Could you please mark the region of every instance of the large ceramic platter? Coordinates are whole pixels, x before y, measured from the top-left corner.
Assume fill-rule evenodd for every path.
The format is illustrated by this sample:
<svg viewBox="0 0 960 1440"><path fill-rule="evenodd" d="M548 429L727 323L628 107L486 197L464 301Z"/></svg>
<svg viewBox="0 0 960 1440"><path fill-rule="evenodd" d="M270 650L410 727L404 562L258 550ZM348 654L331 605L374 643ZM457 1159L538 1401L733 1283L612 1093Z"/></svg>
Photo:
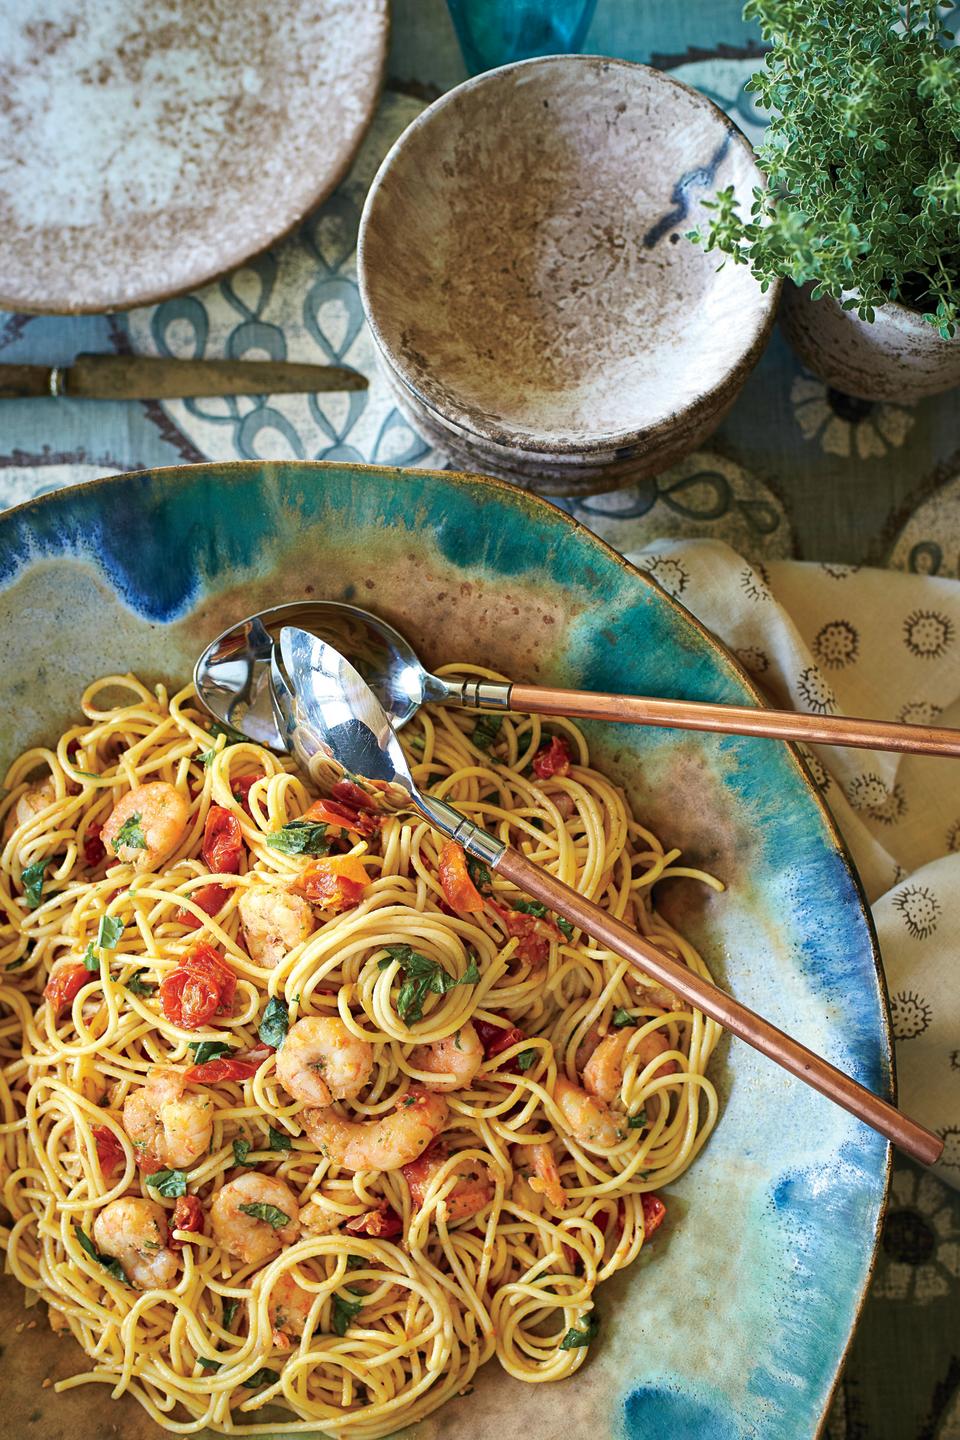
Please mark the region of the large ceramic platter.
<svg viewBox="0 0 960 1440"><path fill-rule="evenodd" d="M328 195L346 172L375 107L387 50L387 0L30 0L1 0L0 22L0 305L10 310L68 312L113 310L146 303L199 285L264 249Z"/></svg>
<svg viewBox="0 0 960 1440"><path fill-rule="evenodd" d="M468 657L530 681L740 703L757 699L739 668L684 610L600 541L547 503L498 482L448 474L332 465L201 465L116 478L48 495L0 518L0 707L4 763L24 744L55 735L85 684L100 673L135 668L146 677L186 678L201 646L232 620L260 607L311 594L367 604L408 633L428 663ZM523 1386L489 1364L475 1390L418 1427L418 1440L479 1440L506 1434L552 1440L559 1434L665 1440L805 1440L819 1429L869 1279L887 1180L888 1149L877 1136L738 1042L723 1043L713 1066L724 1106L718 1128L697 1163L669 1193L669 1221L639 1262L598 1294L604 1327L585 1367L560 1387ZM870 1087L891 1093L890 1044L875 942L856 878L810 781L790 748L756 739L594 726L590 737L598 762L630 789L638 814L730 887L718 896L681 879L660 886L660 904L690 934L723 984ZM110 1432L121 1440L155 1440L159 1434L132 1399L111 1408L101 1386L55 1394L40 1383L81 1369L73 1344L39 1327L17 1333L23 1299L8 1279L1 1314L7 1411L48 1439Z"/></svg>

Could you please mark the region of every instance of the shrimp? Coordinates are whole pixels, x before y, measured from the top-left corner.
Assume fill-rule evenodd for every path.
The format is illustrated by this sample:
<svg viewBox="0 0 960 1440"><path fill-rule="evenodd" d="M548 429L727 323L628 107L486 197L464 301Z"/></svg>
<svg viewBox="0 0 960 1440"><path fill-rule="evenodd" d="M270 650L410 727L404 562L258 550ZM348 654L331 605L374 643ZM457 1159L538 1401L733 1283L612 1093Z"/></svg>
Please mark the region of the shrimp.
<svg viewBox="0 0 960 1440"><path fill-rule="evenodd" d="M190 808L187 796L167 782L157 781L134 788L118 801L103 827L100 837L111 853L123 863L131 863L137 871L155 870L178 846L186 829Z"/></svg>
<svg viewBox="0 0 960 1440"><path fill-rule="evenodd" d="M4 844L9 840L16 830L36 817L56 799L55 785L50 777L31 785L19 796L15 804L8 813L5 819L2 835L2 840Z"/></svg>
<svg viewBox="0 0 960 1440"><path fill-rule="evenodd" d="M263 1265L285 1245L295 1243L299 1234L299 1205L294 1193L284 1181L268 1175L250 1172L224 1184L211 1203L210 1214L214 1239L221 1248L245 1264Z"/></svg>
<svg viewBox="0 0 960 1440"><path fill-rule="evenodd" d="M308 1137L326 1157L341 1167L355 1172L370 1170L386 1171L396 1169L413 1162L442 1130L448 1115L448 1105L441 1096L412 1086L395 1111L375 1121L361 1122L351 1120L331 1109L305 1109L299 1117Z"/></svg>
<svg viewBox="0 0 960 1440"><path fill-rule="evenodd" d="M237 903L246 947L252 961L266 968L275 968L292 950L309 936L314 927L314 918L310 905L301 897L279 888L258 888L245 890Z"/></svg>
<svg viewBox="0 0 960 1440"><path fill-rule="evenodd" d="M561 1181L552 1147L548 1142L531 1146L531 1157L533 1164L534 1174L529 1180L531 1190L546 1197L550 1204L559 1209L563 1209L566 1204L566 1193Z"/></svg>
<svg viewBox="0 0 960 1440"><path fill-rule="evenodd" d="M137 1197L123 1197L108 1204L97 1215L92 1228L93 1242L99 1252L117 1259L131 1283L141 1290L168 1287L173 1281L179 1267L175 1253L167 1247L168 1228L165 1212L161 1206L150 1200Z"/></svg>
<svg viewBox="0 0 960 1440"><path fill-rule="evenodd" d="M616 1118L604 1101L591 1095L562 1076L555 1081L553 1097L563 1119L565 1127L577 1142L590 1148L615 1146L624 1136Z"/></svg>
<svg viewBox="0 0 960 1440"><path fill-rule="evenodd" d="M291 1028L282 1047L277 1054L276 1071L279 1080L294 1098L312 1106L329 1106L333 1100L355 1098L367 1083L372 1072L374 1051L372 1044L355 1036L338 1017L307 1017L296 1022Z"/></svg>
<svg viewBox="0 0 960 1440"><path fill-rule="evenodd" d="M606 1036L597 1047L583 1068L582 1075L585 1089L591 1095L610 1103L619 1098L623 1081L624 1063L628 1047L637 1031L629 1029L622 1029ZM639 1072L644 1070L672 1048L667 1037L659 1029L647 1033L633 1048L631 1054L637 1061ZM675 1061L669 1061L657 1066L654 1075L675 1074L679 1068Z"/></svg>
<svg viewBox="0 0 960 1440"><path fill-rule="evenodd" d="M455 1222L475 1216L490 1203L494 1194L494 1186L490 1173L484 1165L472 1164L468 1172L459 1175L451 1191L444 1197L445 1217L448 1222ZM416 1160L402 1167L402 1172L410 1191L411 1199L418 1210L422 1208L432 1183L449 1158L446 1146L437 1141Z"/></svg>
<svg viewBox="0 0 960 1440"><path fill-rule="evenodd" d="M453 1034L433 1043L415 1046L409 1056L410 1065L415 1069L429 1074L431 1078L421 1083L430 1091L446 1091L469 1087L484 1060L484 1050L474 1025L469 1021Z"/></svg>
<svg viewBox="0 0 960 1440"><path fill-rule="evenodd" d="M283 1350L290 1347L289 1335L303 1336L311 1308L316 1297L315 1293L305 1289L288 1272L280 1275L272 1288L268 1305L268 1313L273 1333L273 1343Z"/></svg>
<svg viewBox="0 0 960 1440"><path fill-rule="evenodd" d="M149 1072L146 1084L128 1094L123 1107L123 1126L141 1157L174 1168L190 1167L208 1151L212 1133L213 1108L211 1099L205 1095L184 1094L185 1081L175 1070L154 1065Z"/></svg>

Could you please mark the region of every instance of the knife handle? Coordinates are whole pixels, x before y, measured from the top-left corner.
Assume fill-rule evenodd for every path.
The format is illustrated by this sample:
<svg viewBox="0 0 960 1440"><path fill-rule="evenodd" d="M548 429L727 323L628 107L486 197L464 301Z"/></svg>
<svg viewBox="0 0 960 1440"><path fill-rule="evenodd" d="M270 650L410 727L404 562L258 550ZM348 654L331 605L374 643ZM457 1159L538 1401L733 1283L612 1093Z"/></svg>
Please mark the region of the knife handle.
<svg viewBox="0 0 960 1440"><path fill-rule="evenodd" d="M2 364L0 368L0 398L55 396L60 392L54 382L63 372L55 367L26 364Z"/></svg>

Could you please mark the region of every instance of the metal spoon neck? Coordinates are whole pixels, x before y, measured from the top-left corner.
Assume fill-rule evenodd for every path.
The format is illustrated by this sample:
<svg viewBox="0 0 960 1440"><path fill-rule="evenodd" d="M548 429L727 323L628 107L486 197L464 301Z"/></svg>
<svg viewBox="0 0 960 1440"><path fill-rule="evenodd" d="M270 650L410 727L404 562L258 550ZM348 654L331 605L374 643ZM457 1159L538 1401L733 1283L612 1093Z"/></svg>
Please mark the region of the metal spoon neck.
<svg viewBox="0 0 960 1440"><path fill-rule="evenodd" d="M436 829L461 845L467 854L494 869L500 862L507 847L504 843L483 831L470 820L444 801L417 791L412 791L413 799L424 816Z"/></svg>
<svg viewBox="0 0 960 1440"><path fill-rule="evenodd" d="M431 675L426 677L424 685L424 702L429 703L452 704L467 708L510 709L511 682L500 682L469 680L447 681Z"/></svg>

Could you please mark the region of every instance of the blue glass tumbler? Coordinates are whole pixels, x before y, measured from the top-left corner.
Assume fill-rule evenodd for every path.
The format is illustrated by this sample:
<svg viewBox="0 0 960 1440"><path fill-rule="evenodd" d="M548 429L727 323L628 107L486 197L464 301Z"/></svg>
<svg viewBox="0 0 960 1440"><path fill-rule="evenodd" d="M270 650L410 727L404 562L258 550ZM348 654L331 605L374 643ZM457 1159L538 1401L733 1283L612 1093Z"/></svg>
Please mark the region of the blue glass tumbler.
<svg viewBox="0 0 960 1440"><path fill-rule="evenodd" d="M597 0L447 0L467 68L473 74L517 60L541 55L579 52L595 12Z"/></svg>

